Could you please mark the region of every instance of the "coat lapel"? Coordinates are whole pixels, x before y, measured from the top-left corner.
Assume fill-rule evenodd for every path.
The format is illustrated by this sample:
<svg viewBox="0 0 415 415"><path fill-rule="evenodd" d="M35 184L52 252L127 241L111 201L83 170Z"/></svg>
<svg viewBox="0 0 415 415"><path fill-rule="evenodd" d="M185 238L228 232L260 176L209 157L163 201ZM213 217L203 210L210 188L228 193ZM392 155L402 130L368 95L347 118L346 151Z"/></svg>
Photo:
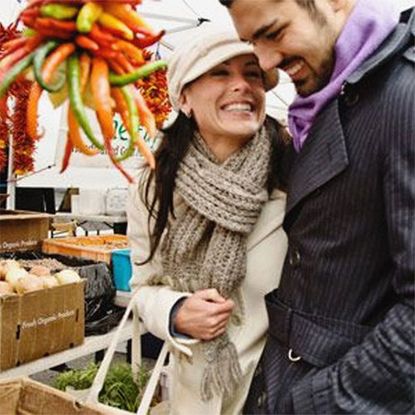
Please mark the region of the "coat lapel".
<svg viewBox="0 0 415 415"><path fill-rule="evenodd" d="M349 163L343 130L341 125L337 100L333 100L320 114L316 120L302 149L296 158L290 175L288 191L287 208L287 214L305 197L343 171Z"/></svg>

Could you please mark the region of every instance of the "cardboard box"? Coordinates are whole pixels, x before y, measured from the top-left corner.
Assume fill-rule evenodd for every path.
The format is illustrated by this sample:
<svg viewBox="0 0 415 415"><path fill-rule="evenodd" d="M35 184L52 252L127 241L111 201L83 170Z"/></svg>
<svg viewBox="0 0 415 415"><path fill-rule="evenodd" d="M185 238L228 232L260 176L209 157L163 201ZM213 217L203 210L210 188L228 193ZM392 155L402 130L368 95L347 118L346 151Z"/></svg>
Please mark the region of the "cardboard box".
<svg viewBox="0 0 415 415"><path fill-rule="evenodd" d="M101 415L108 414L108 412L100 409L94 405L82 404L69 394L52 388L27 378L22 377L14 379L0 381L0 414L15 415L21 414L30 415L62 414L69 415Z"/></svg>
<svg viewBox="0 0 415 415"><path fill-rule="evenodd" d="M98 262L102 261L111 264L112 252L117 249L123 249L128 247L128 241L127 236L123 235L116 234L112 235L86 236L59 238L52 238L44 240L42 244L42 252L49 254L56 254L79 257L80 258L90 259Z"/></svg>
<svg viewBox="0 0 415 415"><path fill-rule="evenodd" d="M0 370L4 370L81 344L84 339L84 287L85 281L59 286L47 289L26 293L22 295L13 294L0 297Z"/></svg>
<svg viewBox="0 0 415 415"><path fill-rule="evenodd" d="M48 214L26 211L10 210L0 209L0 252L4 252L40 249L41 243L42 240L48 237L49 224L52 216Z"/></svg>

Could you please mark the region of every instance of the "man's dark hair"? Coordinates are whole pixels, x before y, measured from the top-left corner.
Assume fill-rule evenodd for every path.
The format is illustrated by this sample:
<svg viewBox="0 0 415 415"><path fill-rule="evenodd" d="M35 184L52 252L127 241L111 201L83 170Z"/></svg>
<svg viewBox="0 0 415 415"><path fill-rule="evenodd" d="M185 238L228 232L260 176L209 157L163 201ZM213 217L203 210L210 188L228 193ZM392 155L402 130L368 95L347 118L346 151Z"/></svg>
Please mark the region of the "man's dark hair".
<svg viewBox="0 0 415 415"><path fill-rule="evenodd" d="M310 16L316 19L317 23L322 24L324 24L326 21L324 17L321 12L317 9L315 2L315 0L294 0L298 5L309 12ZM228 8L231 8L233 3L238 0L219 0L219 2L223 5Z"/></svg>

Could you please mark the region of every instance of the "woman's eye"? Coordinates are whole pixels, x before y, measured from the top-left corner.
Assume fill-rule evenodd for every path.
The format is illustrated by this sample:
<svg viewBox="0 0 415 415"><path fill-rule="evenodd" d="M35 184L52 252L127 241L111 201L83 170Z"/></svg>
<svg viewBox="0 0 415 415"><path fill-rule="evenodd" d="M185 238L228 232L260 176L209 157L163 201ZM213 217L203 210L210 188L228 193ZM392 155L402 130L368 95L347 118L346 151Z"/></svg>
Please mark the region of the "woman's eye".
<svg viewBox="0 0 415 415"><path fill-rule="evenodd" d="M228 71L224 70L214 70L216 71L212 71L211 74L213 76L224 76L228 75Z"/></svg>

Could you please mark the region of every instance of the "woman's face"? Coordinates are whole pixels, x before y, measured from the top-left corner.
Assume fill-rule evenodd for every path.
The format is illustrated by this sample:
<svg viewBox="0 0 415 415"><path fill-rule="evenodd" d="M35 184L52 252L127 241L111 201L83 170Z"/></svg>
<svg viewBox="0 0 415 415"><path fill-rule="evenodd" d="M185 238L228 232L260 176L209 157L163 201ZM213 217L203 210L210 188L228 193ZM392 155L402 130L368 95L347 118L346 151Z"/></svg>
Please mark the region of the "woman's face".
<svg viewBox="0 0 415 415"><path fill-rule="evenodd" d="M265 118L265 94L262 74L255 55L249 54L235 57L218 65L185 87L181 97L182 101L181 109L187 114L191 112L198 126L199 132L207 141L223 139L240 141L242 144L254 135L260 128Z"/></svg>

